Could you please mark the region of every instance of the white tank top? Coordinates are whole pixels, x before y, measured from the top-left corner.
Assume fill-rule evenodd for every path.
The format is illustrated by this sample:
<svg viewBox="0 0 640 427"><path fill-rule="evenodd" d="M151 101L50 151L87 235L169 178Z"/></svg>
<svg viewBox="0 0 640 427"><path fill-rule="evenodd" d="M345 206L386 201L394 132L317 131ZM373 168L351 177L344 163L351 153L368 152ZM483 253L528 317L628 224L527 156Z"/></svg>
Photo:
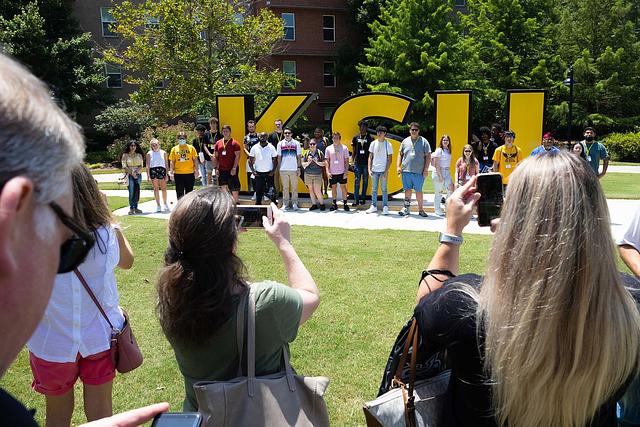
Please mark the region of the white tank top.
<svg viewBox="0 0 640 427"><path fill-rule="evenodd" d="M150 152L151 156L149 168L159 167L163 167L166 168L165 153L163 150L155 151L151 150Z"/></svg>

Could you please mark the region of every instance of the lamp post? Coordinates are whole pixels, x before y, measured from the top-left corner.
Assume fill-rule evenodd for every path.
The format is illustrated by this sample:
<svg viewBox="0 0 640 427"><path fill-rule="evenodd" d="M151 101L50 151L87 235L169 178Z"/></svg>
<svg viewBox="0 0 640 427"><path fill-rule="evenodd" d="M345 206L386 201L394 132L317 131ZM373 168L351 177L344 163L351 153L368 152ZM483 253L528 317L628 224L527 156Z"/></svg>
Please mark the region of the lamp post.
<svg viewBox="0 0 640 427"><path fill-rule="evenodd" d="M572 131L572 115L573 105L574 83L575 83L574 78L574 74L573 67L571 64L568 70L568 77L563 82L564 84L569 86L570 91L569 98L568 124L568 139L569 143L571 141Z"/></svg>

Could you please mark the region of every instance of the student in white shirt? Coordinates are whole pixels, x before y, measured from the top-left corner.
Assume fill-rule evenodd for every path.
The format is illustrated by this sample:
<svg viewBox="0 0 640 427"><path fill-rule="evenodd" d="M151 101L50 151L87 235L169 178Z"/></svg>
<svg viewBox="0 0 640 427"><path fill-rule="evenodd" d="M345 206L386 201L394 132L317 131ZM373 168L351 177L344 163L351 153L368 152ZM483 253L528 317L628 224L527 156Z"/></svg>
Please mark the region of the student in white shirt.
<svg viewBox="0 0 640 427"><path fill-rule="evenodd" d="M432 180L435 192L434 201L434 208L436 215L444 216L444 212L441 207L442 192L446 192L446 198L450 196L454 189L450 168L451 158L451 140L449 135L444 134L441 138L439 146L435 151L432 157L431 161L434 168L432 172Z"/></svg>
<svg viewBox="0 0 640 427"><path fill-rule="evenodd" d="M274 203L276 203L276 196L274 186L274 172L277 166L277 152L275 147L268 143L267 135L264 131L258 135L259 143L252 146L249 155L249 170L254 177L254 187L257 205L261 205L263 198L264 194Z"/></svg>
<svg viewBox="0 0 640 427"><path fill-rule="evenodd" d="M388 177L388 173L392 160L393 149L390 143L386 138L387 128L383 126L376 127L377 139L370 144L369 151L368 168L369 174L372 178L372 199L371 206L365 211L368 213L377 213L377 204L378 184L381 183L383 207L382 215L388 215L388 194L387 189Z"/></svg>
<svg viewBox="0 0 640 427"><path fill-rule="evenodd" d="M88 422L112 415L112 382L115 375L115 366L111 353L111 330L74 271L57 275L49 302L43 317L28 343L33 379L33 388L46 397L46 425L70 425L74 406L74 384L79 376L83 383L85 413ZM78 269L99 301L107 316L115 328L123 328L124 316L120 309L114 271L116 266L127 269L133 265L133 253L127 240L114 223L104 197L100 192L94 179L86 167L80 164L72 172L74 203L74 219L85 229L92 230L96 243Z"/></svg>

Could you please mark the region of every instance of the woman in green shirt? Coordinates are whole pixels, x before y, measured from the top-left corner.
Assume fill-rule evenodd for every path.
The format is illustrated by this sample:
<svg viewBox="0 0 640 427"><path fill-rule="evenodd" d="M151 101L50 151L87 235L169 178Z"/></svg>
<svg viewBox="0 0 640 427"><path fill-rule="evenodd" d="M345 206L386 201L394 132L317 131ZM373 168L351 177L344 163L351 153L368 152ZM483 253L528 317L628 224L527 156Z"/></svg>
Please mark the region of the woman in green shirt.
<svg viewBox="0 0 640 427"><path fill-rule="evenodd" d="M177 205L169 220L169 246L165 253L165 265L160 271L157 287L159 296L157 312L163 331L173 348L179 368L184 378L186 396L183 408L186 412L198 409L192 385L198 381L229 380L237 376L238 358L236 339L236 310L241 296L248 291L254 295L256 302L256 375L265 375L282 371L282 348L295 339L299 325L305 322L317 308L320 302L318 288L290 242L290 227L281 211L272 203L273 219L262 218L267 236L274 242L282 257L289 280L289 287L269 280L250 284L245 276L246 269L243 262L236 254L238 229L236 218L236 207L229 193L215 188L208 187L184 196Z"/></svg>

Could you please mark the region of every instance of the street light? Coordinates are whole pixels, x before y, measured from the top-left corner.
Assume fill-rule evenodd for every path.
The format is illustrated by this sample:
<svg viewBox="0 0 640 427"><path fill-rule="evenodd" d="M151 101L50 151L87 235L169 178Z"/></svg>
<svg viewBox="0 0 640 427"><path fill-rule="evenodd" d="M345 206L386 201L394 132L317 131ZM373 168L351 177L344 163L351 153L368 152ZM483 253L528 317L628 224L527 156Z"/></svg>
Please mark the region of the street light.
<svg viewBox="0 0 640 427"><path fill-rule="evenodd" d="M571 65L568 70L568 77L563 82L564 84L569 86L570 90L569 99L568 124L568 141L571 142L572 130L572 115L573 103L574 83L575 85L573 66Z"/></svg>

